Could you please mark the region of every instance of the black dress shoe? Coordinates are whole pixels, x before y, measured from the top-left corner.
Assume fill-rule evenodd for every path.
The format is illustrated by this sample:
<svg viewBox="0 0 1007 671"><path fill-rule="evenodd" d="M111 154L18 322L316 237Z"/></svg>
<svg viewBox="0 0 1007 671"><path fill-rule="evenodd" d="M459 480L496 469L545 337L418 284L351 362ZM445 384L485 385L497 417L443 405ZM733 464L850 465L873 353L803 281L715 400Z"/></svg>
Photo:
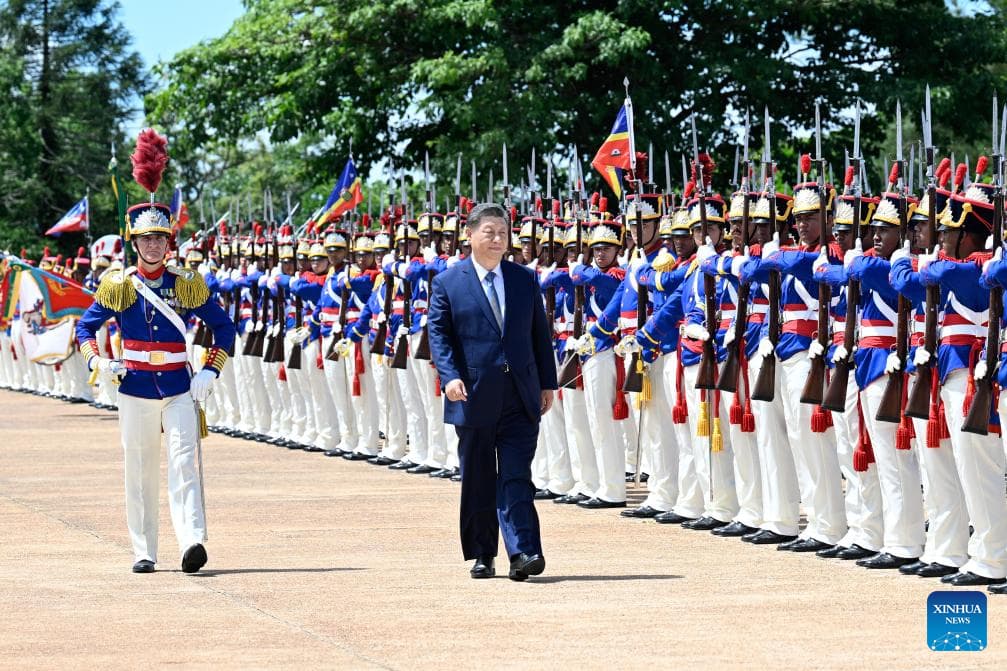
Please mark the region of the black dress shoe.
<svg viewBox="0 0 1007 671"><path fill-rule="evenodd" d="M184 573L195 573L205 565L207 561L207 554L203 545L198 543L189 547L184 554L182 558L181 568Z"/></svg>
<svg viewBox="0 0 1007 671"><path fill-rule="evenodd" d="M553 492L546 488L536 490L534 497L537 500L555 499L561 496L560 494Z"/></svg>
<svg viewBox="0 0 1007 671"><path fill-rule="evenodd" d="M789 551L800 553L817 552L835 547L833 545L819 540L809 538L793 546Z"/></svg>
<svg viewBox="0 0 1007 671"><path fill-rule="evenodd" d="M520 582L526 580L530 576L540 575L544 571L545 565L545 561L543 556L539 554L533 554L519 553L511 558L509 577L511 580Z"/></svg>
<svg viewBox="0 0 1007 671"><path fill-rule="evenodd" d="M135 563L132 568L132 572L137 573L151 573L155 571L155 565L152 561L144 559L145 560L140 560Z"/></svg>
<svg viewBox="0 0 1007 671"><path fill-rule="evenodd" d="M988 592L995 594L1007 594L1007 583L997 583L999 584L990 585L988 588Z"/></svg>
<svg viewBox="0 0 1007 671"><path fill-rule="evenodd" d="M449 479L453 482L461 482L462 478L460 472L456 469L454 469L452 474Z"/></svg>
<svg viewBox="0 0 1007 671"><path fill-rule="evenodd" d="M708 531L726 526L728 523L709 516L703 516L698 519L689 521L682 523L681 527L692 530Z"/></svg>
<svg viewBox="0 0 1007 671"><path fill-rule="evenodd" d="M795 540L797 536L791 536L779 534L770 530L761 529L753 533L741 537L742 541L758 545L767 544L777 544L789 542Z"/></svg>
<svg viewBox="0 0 1007 671"><path fill-rule="evenodd" d="M790 551L794 548L805 541L795 536L792 540L785 542L780 543L777 547L777 550L782 551Z"/></svg>
<svg viewBox="0 0 1007 671"><path fill-rule="evenodd" d="M378 466L390 466L399 463L399 460L384 456L378 456L373 459L369 459L368 462Z"/></svg>
<svg viewBox="0 0 1007 671"><path fill-rule="evenodd" d="M470 571L470 574L473 579L483 579L495 577L494 557L478 557Z"/></svg>
<svg viewBox="0 0 1007 671"><path fill-rule="evenodd" d="M409 460L404 459L397 462L388 466L390 470L406 470L417 466L416 463Z"/></svg>
<svg viewBox="0 0 1007 671"><path fill-rule="evenodd" d="M916 575L919 570L928 566L929 566L928 562L918 561L898 567L899 573L905 575Z"/></svg>
<svg viewBox="0 0 1007 671"><path fill-rule="evenodd" d="M345 459L351 461L361 461L370 459L373 456L356 452L351 452L349 453L345 453L341 456Z"/></svg>
<svg viewBox="0 0 1007 671"><path fill-rule="evenodd" d="M625 501L617 502L606 501L597 497L593 497L589 499L578 503L577 505L583 508L590 509L623 508L627 506Z"/></svg>
<svg viewBox="0 0 1007 671"><path fill-rule="evenodd" d="M859 560L874 556L876 552L862 547L856 544L854 544L848 548L845 548L838 553L837 552L836 558L843 560Z"/></svg>
<svg viewBox="0 0 1007 671"><path fill-rule="evenodd" d="M346 453L342 450L337 448L335 449L326 451L324 454L327 457L341 457Z"/></svg>
<svg viewBox="0 0 1007 671"><path fill-rule="evenodd" d="M740 537L758 530L739 521L734 521L729 524L714 529L710 532L714 535L722 537Z"/></svg>
<svg viewBox="0 0 1007 671"><path fill-rule="evenodd" d="M835 545L830 548L820 550L815 553L817 557L829 559L836 558L839 552L847 548L839 545Z"/></svg>
<svg viewBox="0 0 1007 671"><path fill-rule="evenodd" d="M553 499L553 504L577 504L583 501L587 501L590 497L586 495L577 493L579 494L570 494Z"/></svg>
<svg viewBox="0 0 1007 671"><path fill-rule="evenodd" d="M438 470L433 467L424 464L420 464L410 468L406 470L407 473L414 474L428 474Z"/></svg>
<svg viewBox="0 0 1007 671"><path fill-rule="evenodd" d="M938 577L942 578L945 576L956 574L958 573L958 567L950 566L934 562L935 563L926 564L922 567L916 570L915 574L921 577L928 578L933 578Z"/></svg>
<svg viewBox="0 0 1007 671"><path fill-rule="evenodd" d="M457 474L457 470L453 469L444 468L437 471L430 473L429 477L441 479L450 479Z"/></svg>
<svg viewBox="0 0 1007 671"><path fill-rule="evenodd" d="M641 519L652 518L660 514L665 511L660 511L647 505L644 505L639 507L621 511L620 514L623 517Z"/></svg>
<svg viewBox="0 0 1007 671"><path fill-rule="evenodd" d="M1007 583L1007 579L1003 578L990 578L978 575L971 572L961 572L949 575L942 578L940 582L954 586L971 586L994 585Z"/></svg>
<svg viewBox="0 0 1007 671"><path fill-rule="evenodd" d="M653 518L657 523L664 524L681 524L685 522L691 521L698 518L691 518L680 515L671 510L657 515Z"/></svg>
<svg viewBox="0 0 1007 671"><path fill-rule="evenodd" d="M859 566L870 569L896 569L902 566L918 562L918 557L908 558L899 557L885 552L879 552L873 556L859 560L855 563Z"/></svg>

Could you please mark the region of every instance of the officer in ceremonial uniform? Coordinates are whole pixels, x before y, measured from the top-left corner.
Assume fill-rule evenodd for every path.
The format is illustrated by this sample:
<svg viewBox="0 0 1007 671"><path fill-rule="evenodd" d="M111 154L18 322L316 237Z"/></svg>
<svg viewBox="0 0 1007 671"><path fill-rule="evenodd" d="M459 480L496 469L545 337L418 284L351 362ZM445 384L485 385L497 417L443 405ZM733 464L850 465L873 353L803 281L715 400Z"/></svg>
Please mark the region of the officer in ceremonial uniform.
<svg viewBox="0 0 1007 671"><path fill-rule="evenodd" d="M205 548L206 530L200 447L202 409L198 405L205 400L227 357L226 352L235 337L233 325L218 305L212 301L201 275L183 268L166 268L164 263L172 230L169 207L154 202L133 206L128 212L128 233L138 257L138 266L111 273L102 280L93 303L75 329L82 352L91 370L103 370L122 378L119 397L119 414L125 460L127 520L135 558L133 572L152 573L157 559L159 460L162 431L166 441L169 463L169 504L182 558L182 571L190 573L200 570L207 560ZM148 129L141 134L134 160L134 175L153 195L167 160L164 140ZM214 342L203 368L192 377L186 364L185 319L192 313L202 319L214 331ZM123 335L120 359L102 357L94 336L102 324L115 315ZM152 169L136 158L160 153L164 158Z"/></svg>

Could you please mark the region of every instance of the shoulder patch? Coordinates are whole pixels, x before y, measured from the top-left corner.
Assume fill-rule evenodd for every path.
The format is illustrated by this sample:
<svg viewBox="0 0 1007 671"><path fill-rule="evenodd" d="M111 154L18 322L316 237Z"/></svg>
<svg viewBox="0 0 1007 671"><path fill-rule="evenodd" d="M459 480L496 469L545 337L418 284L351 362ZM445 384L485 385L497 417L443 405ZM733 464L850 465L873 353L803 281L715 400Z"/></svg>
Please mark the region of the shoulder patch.
<svg viewBox="0 0 1007 671"><path fill-rule="evenodd" d="M119 270L110 271L102 277L95 295L95 301L106 308L118 312L122 312L130 307L136 300L136 289L127 278L132 268L125 271Z"/></svg>
<svg viewBox="0 0 1007 671"><path fill-rule="evenodd" d="M191 269L177 266L167 266L166 270L170 273L190 282L197 273Z"/></svg>

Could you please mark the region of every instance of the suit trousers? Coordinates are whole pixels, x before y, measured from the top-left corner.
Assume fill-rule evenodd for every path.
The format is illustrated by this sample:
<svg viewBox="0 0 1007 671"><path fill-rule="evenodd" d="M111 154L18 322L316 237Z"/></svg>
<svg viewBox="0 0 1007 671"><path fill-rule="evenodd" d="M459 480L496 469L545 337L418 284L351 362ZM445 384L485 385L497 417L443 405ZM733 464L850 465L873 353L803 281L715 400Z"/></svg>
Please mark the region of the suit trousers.
<svg viewBox="0 0 1007 671"><path fill-rule="evenodd" d="M195 404L188 392L163 399L149 399L119 394L119 420L124 457L127 524L136 560L157 561L160 459L162 428L167 446L169 506L180 554L192 545L206 541L206 525L200 462L198 426Z"/></svg>
<svg viewBox="0 0 1007 671"><path fill-rule="evenodd" d="M483 427L456 426L461 474L460 530L464 558L470 560L482 556L496 556L501 531L508 558L519 553L540 554L542 550L538 517L534 505L535 488L531 479L531 463L536 446L539 424L528 418L513 378L507 375L502 384L509 384L511 388L502 392L503 406L500 416L495 424Z"/></svg>

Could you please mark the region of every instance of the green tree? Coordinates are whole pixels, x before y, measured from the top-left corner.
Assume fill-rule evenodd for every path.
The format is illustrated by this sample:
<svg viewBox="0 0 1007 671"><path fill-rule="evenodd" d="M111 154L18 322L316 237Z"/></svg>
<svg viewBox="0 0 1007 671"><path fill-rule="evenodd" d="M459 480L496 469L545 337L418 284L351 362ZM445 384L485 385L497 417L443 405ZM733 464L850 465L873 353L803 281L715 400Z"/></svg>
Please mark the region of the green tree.
<svg viewBox="0 0 1007 671"><path fill-rule="evenodd" d="M94 236L118 230L107 173L111 144L117 145L121 164L128 154L120 128L138 97L148 91L139 54L129 49L130 37L116 17L119 3L102 0L7 0L0 3L0 85L6 94L0 105L0 247L18 251L22 245L37 255L43 243L39 236L91 188L92 232ZM70 234L57 241L50 239L45 243L68 254L85 241L83 234Z"/></svg>
<svg viewBox="0 0 1007 671"><path fill-rule="evenodd" d="M511 150L510 181L517 182L530 151L565 153L572 144L584 155L594 151L606 135L623 96L622 78L630 77L639 149L649 141L675 155L692 147L686 118L697 111L701 141L727 164L746 107L760 119L763 104L771 109L776 156L793 157L807 145L815 98L822 100L827 154L839 158L852 141L851 107L857 98L867 102L863 131L866 156L879 156L899 97L909 118L917 118L925 83L933 86L936 142L979 142L989 124L972 110L987 110L989 94L1003 84L1007 47L1000 3L981 14L962 12L940 0L881 1L629 0L392 0L364 3L353 0L249 0L247 13L223 36L184 51L158 69L168 84L145 100L149 117L172 128L176 156L194 156L213 143L233 143L266 133L274 145L316 137L314 151L304 151L302 173L317 184L328 183L340 169L351 137L362 168L385 156L399 166L419 166L425 149L431 151L443 184L453 182L455 154L461 153L501 177L500 146L506 140Z"/></svg>

